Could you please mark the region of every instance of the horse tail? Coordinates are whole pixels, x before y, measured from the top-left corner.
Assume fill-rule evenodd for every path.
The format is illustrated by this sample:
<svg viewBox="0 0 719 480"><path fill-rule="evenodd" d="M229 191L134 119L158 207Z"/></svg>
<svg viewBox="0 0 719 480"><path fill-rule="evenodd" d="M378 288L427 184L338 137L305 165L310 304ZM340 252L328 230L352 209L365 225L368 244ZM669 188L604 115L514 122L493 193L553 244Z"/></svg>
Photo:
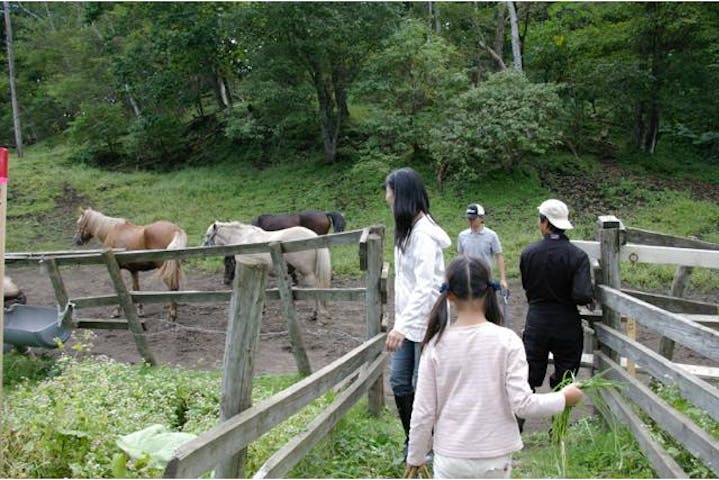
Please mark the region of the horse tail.
<svg viewBox="0 0 719 480"><path fill-rule="evenodd" d="M315 274L318 280L320 288L329 288L330 286L332 273L330 252L328 248L320 248L316 250L316 257Z"/></svg>
<svg viewBox="0 0 719 480"><path fill-rule="evenodd" d="M345 228L346 224L345 219L341 213L337 212L326 212L326 215L331 218L333 226L334 232L343 232Z"/></svg>
<svg viewBox="0 0 719 480"><path fill-rule="evenodd" d="M181 265L181 260L173 259L164 262L158 271L158 275L171 291L179 289L180 281L183 275ZM182 249L186 247L187 243L187 235L182 229L178 229L175 233L172 240L166 247L167 250Z"/></svg>

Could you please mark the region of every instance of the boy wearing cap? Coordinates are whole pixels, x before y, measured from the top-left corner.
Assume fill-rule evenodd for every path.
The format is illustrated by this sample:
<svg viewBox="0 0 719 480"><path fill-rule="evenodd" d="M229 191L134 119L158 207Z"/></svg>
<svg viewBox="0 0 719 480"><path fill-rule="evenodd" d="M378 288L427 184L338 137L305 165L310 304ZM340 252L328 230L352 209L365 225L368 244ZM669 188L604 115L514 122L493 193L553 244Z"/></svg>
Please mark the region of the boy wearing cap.
<svg viewBox="0 0 719 480"><path fill-rule="evenodd" d="M483 258L491 270L495 257L500 277L500 284L503 291L508 291L508 284L506 278L505 262L500 241L496 232L485 226L484 223L485 209L479 204L473 203L467 206L465 216L469 223L469 228L459 233L457 244L458 254Z"/></svg>
<svg viewBox="0 0 719 480"><path fill-rule="evenodd" d="M568 208L562 201L551 199L542 203L538 208L539 216L538 225L543 238L525 248L520 256L520 271L529 306L523 337L523 341L529 366L529 383L533 390L542 385L547 370L548 354L552 351L554 358L554 372L550 377L550 387L554 389L569 371L576 375L579 370L583 345L582 325L577 306L590 304L593 300L593 290L590 273L590 264L588 256L584 251L571 244L564 231L574 228L568 219Z"/></svg>

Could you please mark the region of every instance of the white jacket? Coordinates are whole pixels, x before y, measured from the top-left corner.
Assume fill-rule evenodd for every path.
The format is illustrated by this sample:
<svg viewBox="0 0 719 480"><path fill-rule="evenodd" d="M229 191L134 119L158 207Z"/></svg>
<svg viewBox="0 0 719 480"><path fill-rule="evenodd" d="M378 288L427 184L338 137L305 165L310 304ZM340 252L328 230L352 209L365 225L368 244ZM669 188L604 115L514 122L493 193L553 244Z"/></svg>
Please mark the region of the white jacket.
<svg viewBox="0 0 719 480"><path fill-rule="evenodd" d="M394 253L395 275L395 310L394 329L403 334L406 339L420 343L424 338L431 309L439 295L439 288L444 280L445 264L442 250L451 245L451 240L444 230L425 215L417 221L413 227L404 254L396 246Z"/></svg>

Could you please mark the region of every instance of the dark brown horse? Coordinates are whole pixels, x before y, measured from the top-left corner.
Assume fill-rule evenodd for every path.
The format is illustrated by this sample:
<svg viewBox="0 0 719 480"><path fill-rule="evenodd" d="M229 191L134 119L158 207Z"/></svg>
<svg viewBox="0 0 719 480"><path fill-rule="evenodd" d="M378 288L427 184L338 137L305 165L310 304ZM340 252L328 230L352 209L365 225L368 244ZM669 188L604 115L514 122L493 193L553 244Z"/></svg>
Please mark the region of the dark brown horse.
<svg viewBox="0 0 719 480"><path fill-rule="evenodd" d="M335 232L343 232L346 225L345 219L341 213L337 212L326 212L314 210L296 213L280 214L262 214L255 218L250 224L261 228L266 231L274 231L281 230L293 227L301 226L313 231L319 235L326 235L332 226ZM226 256L224 260L225 271L224 278L224 283L227 285L231 284L235 273L235 261L234 256ZM288 265L291 275L293 269Z"/></svg>
<svg viewBox="0 0 719 480"><path fill-rule="evenodd" d="M181 249L187 246L187 238L185 232L176 224L166 221L159 221L143 226L134 225L124 218L110 217L94 210L80 208L81 214L77 222L77 230L73 241L78 245L86 244L93 236L105 247L114 248L124 248L130 250L171 249ZM132 278L132 290L140 291L139 280L139 272L158 269L158 275L171 291L178 291L182 273L180 260L168 260L163 262L152 262L120 264L121 268L130 271ZM168 313L168 318L171 322L176 320L176 302L171 302ZM118 310L113 316L120 315ZM137 310L142 310L139 304Z"/></svg>

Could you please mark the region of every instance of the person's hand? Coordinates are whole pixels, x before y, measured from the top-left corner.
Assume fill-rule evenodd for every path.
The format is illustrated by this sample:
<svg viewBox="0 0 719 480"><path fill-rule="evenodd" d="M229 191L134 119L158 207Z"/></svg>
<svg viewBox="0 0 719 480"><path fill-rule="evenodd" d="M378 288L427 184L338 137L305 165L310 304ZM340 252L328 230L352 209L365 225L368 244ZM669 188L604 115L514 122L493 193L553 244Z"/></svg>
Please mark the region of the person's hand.
<svg viewBox="0 0 719 480"><path fill-rule="evenodd" d="M596 308L596 304L594 300L593 300L585 306L590 311L594 311Z"/></svg>
<svg viewBox="0 0 719 480"><path fill-rule="evenodd" d="M565 395L565 402L566 406L573 406L577 404L582 398L584 394L582 392L580 388L580 384L576 383L572 383L562 388L561 392Z"/></svg>
<svg viewBox="0 0 719 480"><path fill-rule="evenodd" d="M503 293L505 291L510 292L508 285L508 283L506 279L502 279L501 281L500 279L500 285Z"/></svg>
<svg viewBox="0 0 719 480"><path fill-rule="evenodd" d="M393 328L387 335L386 344L386 351L393 352L400 348L401 345L405 338L403 334Z"/></svg>

